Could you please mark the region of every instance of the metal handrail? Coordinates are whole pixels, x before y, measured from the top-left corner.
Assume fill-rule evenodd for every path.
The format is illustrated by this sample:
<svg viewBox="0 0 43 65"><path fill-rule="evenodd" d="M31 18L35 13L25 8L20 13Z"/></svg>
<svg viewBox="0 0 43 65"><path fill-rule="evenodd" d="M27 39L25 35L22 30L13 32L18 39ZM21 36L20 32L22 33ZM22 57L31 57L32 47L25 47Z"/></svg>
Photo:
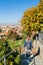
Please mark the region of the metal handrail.
<svg viewBox="0 0 43 65"><path fill-rule="evenodd" d="M12 51L10 52L0 59L0 62L5 58L14 52L15 51Z"/></svg>
<svg viewBox="0 0 43 65"><path fill-rule="evenodd" d="M12 51L10 52L0 59L0 63L3 59L4 61L4 65L6 65L6 57L13 53L15 51Z"/></svg>
<svg viewBox="0 0 43 65"><path fill-rule="evenodd" d="M13 53L15 52L13 51L12 51L8 53L0 59L0 63L3 59L4 61L4 65L6 65L6 57L12 54ZM15 49L16 51L18 50L16 49ZM16 45L16 47L17 47L17 46ZM21 47L21 46L20 45L20 47Z"/></svg>

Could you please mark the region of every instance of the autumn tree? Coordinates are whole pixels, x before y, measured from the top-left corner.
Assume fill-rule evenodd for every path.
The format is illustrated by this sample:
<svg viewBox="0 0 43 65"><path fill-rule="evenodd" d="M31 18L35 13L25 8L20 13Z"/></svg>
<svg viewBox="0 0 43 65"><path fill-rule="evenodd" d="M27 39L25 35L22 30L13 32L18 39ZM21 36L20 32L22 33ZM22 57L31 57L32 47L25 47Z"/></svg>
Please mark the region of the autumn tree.
<svg viewBox="0 0 43 65"><path fill-rule="evenodd" d="M24 32L28 33L33 30L38 31L42 29L43 29L43 1L40 0L39 4L35 7L33 7L29 9L28 9L25 11L21 20L21 23L23 27Z"/></svg>

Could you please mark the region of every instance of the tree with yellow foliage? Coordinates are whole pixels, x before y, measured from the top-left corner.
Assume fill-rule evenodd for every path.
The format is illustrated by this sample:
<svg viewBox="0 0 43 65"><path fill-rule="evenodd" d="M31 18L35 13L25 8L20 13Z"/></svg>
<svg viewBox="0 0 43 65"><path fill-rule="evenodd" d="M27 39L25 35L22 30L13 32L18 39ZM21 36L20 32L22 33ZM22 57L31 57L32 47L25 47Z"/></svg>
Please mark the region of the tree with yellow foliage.
<svg viewBox="0 0 43 65"><path fill-rule="evenodd" d="M38 31L42 29L43 29L43 1L41 0L40 0L39 4L35 7L31 7L33 8L28 9L25 11L21 20L21 23L23 27L24 32L29 33L31 30L31 33L33 29L34 30Z"/></svg>

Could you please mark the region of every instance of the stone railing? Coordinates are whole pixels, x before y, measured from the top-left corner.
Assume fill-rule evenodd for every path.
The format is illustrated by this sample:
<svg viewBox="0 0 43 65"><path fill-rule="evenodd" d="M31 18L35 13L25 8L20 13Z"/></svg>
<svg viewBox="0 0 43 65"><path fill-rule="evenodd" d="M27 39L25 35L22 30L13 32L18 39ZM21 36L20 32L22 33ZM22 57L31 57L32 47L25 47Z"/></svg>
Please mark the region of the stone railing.
<svg viewBox="0 0 43 65"><path fill-rule="evenodd" d="M43 45L43 33L39 33L39 40Z"/></svg>

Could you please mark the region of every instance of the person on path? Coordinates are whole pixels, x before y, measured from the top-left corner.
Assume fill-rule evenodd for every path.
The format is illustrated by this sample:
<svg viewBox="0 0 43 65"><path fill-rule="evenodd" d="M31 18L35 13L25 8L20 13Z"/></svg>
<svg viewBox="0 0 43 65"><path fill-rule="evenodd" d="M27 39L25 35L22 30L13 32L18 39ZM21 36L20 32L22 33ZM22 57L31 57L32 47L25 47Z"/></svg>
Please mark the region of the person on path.
<svg viewBox="0 0 43 65"><path fill-rule="evenodd" d="M19 65L25 65L23 64L28 65L30 61L32 61L33 58L40 54L40 49L39 47L37 52L35 48L33 48L33 46L31 36L32 35L28 35L25 41L24 42L24 47L26 54L23 53L21 56L21 64ZM33 54L34 54L34 55L33 56Z"/></svg>

